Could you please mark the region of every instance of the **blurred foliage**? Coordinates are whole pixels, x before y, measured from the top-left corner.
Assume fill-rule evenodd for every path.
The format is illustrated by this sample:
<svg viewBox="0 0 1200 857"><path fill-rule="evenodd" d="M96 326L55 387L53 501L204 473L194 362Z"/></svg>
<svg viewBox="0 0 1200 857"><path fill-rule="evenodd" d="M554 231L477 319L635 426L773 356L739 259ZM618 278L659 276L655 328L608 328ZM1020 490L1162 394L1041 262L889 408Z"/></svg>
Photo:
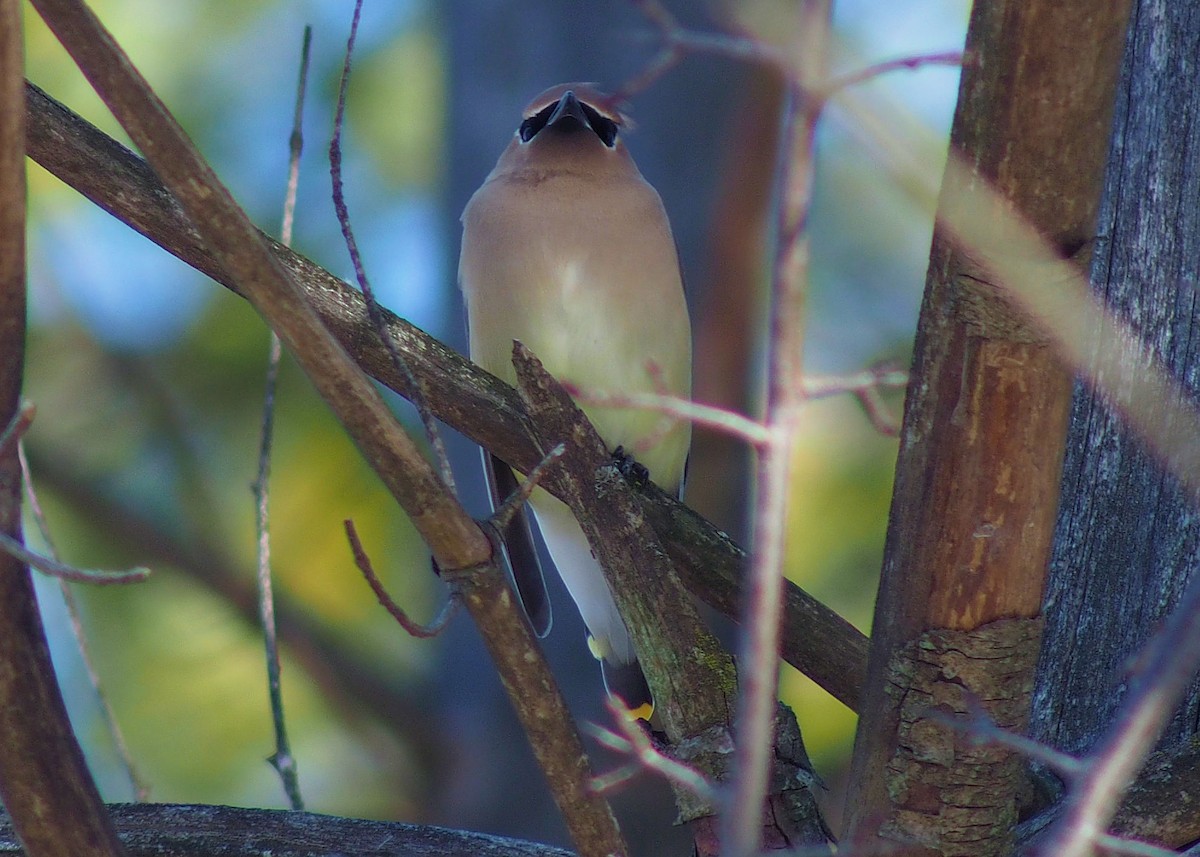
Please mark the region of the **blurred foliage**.
<svg viewBox="0 0 1200 857"><path fill-rule="evenodd" d="M789 511L787 577L865 632L869 632L884 542L897 442L877 432L853 397L842 397L809 404L802 438L793 457L794 484ZM785 664L781 677L781 698L796 711L809 752L821 773L833 773L850 758L856 722L856 715L806 677ZM888 396L895 415L899 419L899 395Z"/></svg>
<svg viewBox="0 0 1200 857"><path fill-rule="evenodd" d="M253 579L255 537L250 483L255 473L266 334L242 301L220 295L187 340L149 364L107 353L74 327L33 331L27 394L40 408L28 441L50 524L68 559L117 566L141 561L142 545L114 542L114 533L91 524L93 509L65 504L52 482L40 483L38 462L50 458L74 480L99 486L122 506L144 511L168 540L214 545L247 582ZM198 580L205 569L156 567L151 581L131 587L78 588L93 653L136 760L156 799L278 805L281 799L275 775L262 761L272 748L259 634ZM429 649L398 632L361 579L346 544L341 520L353 517L393 595L420 617L434 610L433 579L423 550L409 525L298 371L287 363L281 379L272 486L272 545L276 583L314 620L330 628L346 649L402 683L419 679ZM303 671L284 663L290 731L313 804L327 811L382 817L410 816L419 793L407 766L391 768L405 752L399 745L382 754L362 744ZM236 337L239 324L248 347L229 347L210 354L212 343ZM103 742L98 725L84 733Z"/></svg>
<svg viewBox="0 0 1200 857"><path fill-rule="evenodd" d="M115 567L143 562L146 544L124 542L121 530L98 523L123 510L144 516L164 542L215 549L244 584L252 585L256 542L250 485L256 473L267 343L266 329L247 304L116 224L131 249L123 260L85 244L105 238L111 219L37 167L31 167L31 322L26 394L39 408L28 442L35 476L55 540L69 561ZM156 565L150 582L129 587L77 588L91 652L152 799L280 806L284 799L275 772L263 761L273 750L260 632L205 582L205 569ZM278 222L304 11L317 16L304 181L316 194L302 197L297 222L313 221L304 200L329 195L322 175L330 92L335 91L349 19L343 4L260 2L99 2L93 8L259 221ZM420 618L435 612L441 591L415 533L300 372L285 358L279 391L271 489L272 543L276 587L349 653L400 687L421 687L431 648L400 633L362 580L346 544L342 520L352 518L393 596ZM346 718L345 701L325 698L323 685L285 654L283 684L292 741L306 797L320 811L384 818L420 817L429 775L408 750L403 723L386 730ZM442 167L436 156L442 85L436 35L422 16L413 15L362 43L346 132L386 177L380 193L428 189ZM27 20L29 77L118 139L127 139L64 52L32 12ZM129 787L117 773L111 748L62 625L50 630L77 726L109 800L129 799ZM88 293L107 288L126 319L107 317ZM397 93L412 122L372 108ZM305 250L339 247L335 222ZM103 499L81 504L79 487ZM170 318L182 302L190 305L181 321ZM44 601L57 599L53 588L42 587ZM162 314L144 312L162 299Z"/></svg>
<svg viewBox="0 0 1200 857"><path fill-rule="evenodd" d="M248 305L132 234L35 166L31 168L31 319L27 394L39 408L29 440L34 472L56 541L69 562L110 567L141 563L150 548L113 523L134 514L153 526L153 541L187 550L201 545L252 587L255 537L250 485L255 476L267 336ZM451 724L489 716L477 698L440 701L460 707L451 716L427 696L433 660L444 642L414 642L394 627L354 568L341 526L351 517L394 596L419 619L433 615L444 595L413 532L301 374L284 360L272 470L272 543L277 587L355 666L380 679L410 706L384 722L331 695L329 682L295 652L285 656L283 686L303 791L315 811L418 820L430 814L447 777L473 777L461 753L450 772L429 760L459 740ZM279 221L302 26L316 27L296 249L343 275L347 267L330 201L325 155L351 4L327 0L172 0L94 0L91 5L266 231ZM204 570L179 562L155 566L151 581L132 587L79 590L86 629L104 684L153 799L282 806L282 789L265 759L273 750L259 635L242 610L217 593ZM459 314L451 276L436 263L455 242L405 206L427 211L447 170L443 144L450 64L432 10L420 2L367 5L348 106L347 193L368 266L381 265L408 305L436 306L443 317L420 321L435 330L453 329ZM822 171L817 190L810 362L819 371L854 370L879 357L905 356L919 296L930 225L914 222L863 156L833 131L824 136ZM866 631L880 565L896 444L873 430L853 399L814 403L797 457L787 574ZM54 647L73 716L108 799L129 799L49 588L44 587ZM853 715L787 667L782 695L798 712L810 751L823 775L844 763L852 739ZM119 140L125 137L66 55L31 12L27 24L29 77ZM746 21L778 21L779 3L757 2ZM954 71L927 73L952 104ZM954 47L957 18L943 25L934 48ZM870 43L856 19L843 25L858 45ZM931 1L965 19L965 2Z"/></svg>

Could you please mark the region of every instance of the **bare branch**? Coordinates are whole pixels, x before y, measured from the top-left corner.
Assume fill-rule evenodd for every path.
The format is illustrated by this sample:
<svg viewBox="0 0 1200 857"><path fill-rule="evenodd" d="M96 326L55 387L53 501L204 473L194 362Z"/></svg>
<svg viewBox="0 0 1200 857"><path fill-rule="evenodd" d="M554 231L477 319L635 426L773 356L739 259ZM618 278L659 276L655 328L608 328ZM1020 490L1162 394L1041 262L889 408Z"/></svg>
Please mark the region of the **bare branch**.
<svg viewBox="0 0 1200 857"><path fill-rule="evenodd" d="M456 492L455 480L440 431L428 405L428 392L388 334L386 320L372 288L354 236L345 199L342 172L341 138L344 125L344 114L351 69L351 61L362 9L362 0L356 0L345 53L334 121L334 131L329 150L329 156L334 206L342 233L365 301L369 317L380 342L384 345L396 369L407 378L413 393L411 399L422 421L426 436L434 453L442 480L452 493Z"/></svg>
<svg viewBox="0 0 1200 857"><path fill-rule="evenodd" d="M820 97L827 98L837 94L840 90L866 82L885 74L899 70L914 70L930 65L962 66L966 60L962 51L948 51L902 57L880 62L855 71L834 77L820 89Z"/></svg>
<svg viewBox="0 0 1200 857"><path fill-rule="evenodd" d="M792 69L791 57L785 52L751 38L742 38L721 34L695 32L682 27L660 0L632 0L633 5L638 8L659 33L662 43L659 53L646 66L643 70L621 86L613 96L614 100L625 100L647 88L691 54L704 54L720 56L740 61L772 65L789 75Z"/></svg>
<svg viewBox="0 0 1200 857"><path fill-rule="evenodd" d="M767 444L770 438L770 431L759 422L727 409L701 404L685 398L664 394L620 393L581 389L571 384L563 385L578 402L604 407L644 409L658 412L675 419L685 420L731 435L757 447Z"/></svg>
<svg viewBox="0 0 1200 857"><path fill-rule="evenodd" d="M1161 631L1149 642L1140 659L1144 664L1109 731L1085 761L1086 769L1068 792L1065 812L1054 832L1037 852L1048 857L1086 857L1115 814L1121 797L1128 788L1200 665L1200 577L1191 582Z"/></svg>
<svg viewBox="0 0 1200 857"><path fill-rule="evenodd" d="M976 743L990 743L1007 747L1034 761L1040 762L1064 777L1075 778L1084 771L1084 765L1076 758L1060 752L1045 744L1002 728L976 703L972 706L971 717L953 716L938 709L931 709L928 714L930 718L965 733Z"/></svg>
<svg viewBox="0 0 1200 857"><path fill-rule="evenodd" d="M848 393L858 394L866 390L904 388L910 379L907 371L883 366L871 368L851 375L841 376L809 376L804 379L803 385L806 398L815 400Z"/></svg>
<svg viewBox="0 0 1200 857"><path fill-rule="evenodd" d="M27 400L22 399L15 414L0 434L0 460L10 457L18 451L21 439L30 426L36 412L35 406Z"/></svg>
<svg viewBox="0 0 1200 857"><path fill-rule="evenodd" d="M456 597L451 597L434 620L428 625L423 625L412 620L387 592L374 570L370 559L362 545L352 520L346 519L343 524L357 566L364 576L379 602L411 637L422 639L434 638L442 632L456 613L460 603Z"/></svg>
<svg viewBox="0 0 1200 857"><path fill-rule="evenodd" d="M713 806L717 806L718 798L715 786L703 773L668 756L655 747L644 727L610 699L607 706L620 732L618 733L594 723L584 723L584 729L603 745L612 750L632 756L635 764L623 767L608 775L602 775L593 779L593 787L602 792L611 791L641 770L657 774L677 786L692 792L702 801Z"/></svg>
<svg viewBox="0 0 1200 857"><path fill-rule="evenodd" d="M129 780L132 793L137 801L148 800L149 791L137 771L123 733L101 681L90 651L84 631L79 606L69 582L60 578L59 583L61 593L78 651L106 728L111 738L116 755ZM23 444L17 448L29 511L38 529L42 540L53 559L59 559L49 527L34 486Z"/></svg>
<svg viewBox="0 0 1200 857"><path fill-rule="evenodd" d="M238 294L242 294L231 274L196 233L195 228L142 159L27 83L28 150L36 161L99 205L167 250ZM424 382L433 414L526 473L543 458L531 439L527 414L515 390L385 309L389 335ZM691 591L727 615L737 618L745 554L729 537L670 496L651 486L636 493ZM786 660L855 710L865 679L866 637L853 626L789 581L786 586L788 604L783 653ZM307 259L298 256L260 233L280 263L302 284L307 299L362 367L403 397L413 397L411 382L396 370L387 351L373 334L361 294Z"/></svg>
<svg viewBox="0 0 1200 857"><path fill-rule="evenodd" d="M807 97L806 92L824 80L827 70L832 5L830 0L804 0L799 7L798 64L787 77L792 83L783 126L779 206L770 321L768 397L765 421L773 437L759 452L755 505L752 565L743 614L740 659L742 683L736 723L737 744L734 759L734 792L722 818L721 844L732 857L745 857L757 853L762 842L762 815L774 745L783 595L782 578L794 443L799 426L798 418L804 399L802 357L810 251L807 227L812 199L816 127L821 113L820 103Z"/></svg>
<svg viewBox="0 0 1200 857"><path fill-rule="evenodd" d="M1096 844L1107 853L1119 855L1130 855L1130 857L1178 857L1179 852L1172 849L1162 848L1149 843L1125 838L1109 834L1100 834L1096 839Z"/></svg>
<svg viewBox="0 0 1200 857"><path fill-rule="evenodd" d="M105 809L71 726L55 676L30 573L23 559L6 550L0 552L0 703L0 800L9 814L25 854L65 856L80 854L116 857L125 853ZM15 0L0 0L0 425L20 427L21 390L25 356L26 282L26 218L25 111L21 108L23 64L23 4ZM0 531L6 543L21 546L22 479L17 444L9 442L0 458Z"/></svg>
<svg viewBox="0 0 1200 857"><path fill-rule="evenodd" d="M114 571L79 568L65 564L27 549L21 542L7 535L0 533L0 550L46 575L74 582L101 585L133 583L145 580L150 574L149 569L138 567L126 570L118 570Z"/></svg>
<svg viewBox="0 0 1200 857"><path fill-rule="evenodd" d="M303 810L303 803L296 764L287 736L281 687L281 672L276 632L275 609L270 560L269 481L277 382L282 350L279 336L272 329L269 333L269 352L266 376L257 476L251 488L255 501L258 564L257 572L260 620L263 628L269 699L277 748L268 760L279 773L292 810ZM289 165L281 228L281 241L286 247L291 244L303 141L303 108L308 76L312 28L305 26L292 129L289 140Z"/></svg>

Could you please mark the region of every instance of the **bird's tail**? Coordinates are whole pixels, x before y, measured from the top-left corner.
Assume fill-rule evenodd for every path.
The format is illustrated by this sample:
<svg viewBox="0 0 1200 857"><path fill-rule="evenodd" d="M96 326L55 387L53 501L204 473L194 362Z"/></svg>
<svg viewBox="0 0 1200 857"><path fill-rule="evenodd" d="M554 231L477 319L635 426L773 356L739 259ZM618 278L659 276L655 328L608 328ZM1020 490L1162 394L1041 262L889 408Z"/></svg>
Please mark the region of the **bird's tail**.
<svg viewBox="0 0 1200 857"><path fill-rule="evenodd" d="M632 717L649 722L654 710L654 700L639 662L635 659L627 663L622 663L614 659L602 658L600 662L605 687L610 696L618 698Z"/></svg>

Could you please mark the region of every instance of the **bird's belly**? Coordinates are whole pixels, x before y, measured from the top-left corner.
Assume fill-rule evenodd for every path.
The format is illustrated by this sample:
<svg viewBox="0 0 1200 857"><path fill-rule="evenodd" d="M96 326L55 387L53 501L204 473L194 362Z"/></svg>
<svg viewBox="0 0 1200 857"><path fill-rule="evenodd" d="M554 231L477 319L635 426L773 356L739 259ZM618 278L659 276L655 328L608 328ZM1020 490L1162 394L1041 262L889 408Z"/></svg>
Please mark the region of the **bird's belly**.
<svg viewBox="0 0 1200 857"><path fill-rule="evenodd" d="M538 278L539 287L504 293L490 292L480 296L496 305L471 307L472 316L477 312L511 320L503 331L490 331L491 341L481 341L472 328L472 355L479 364L515 384L511 361L512 339L520 340L536 355L551 374L585 392L619 394L666 392L681 396L690 395L690 335L682 290L675 273L674 292L643 294L639 300L637 284L613 279L612 266L601 259L563 253L559 246L553 263L544 254L540 270L525 270L523 276ZM682 423L663 433L663 416L653 411L586 404L581 405L609 448L624 447L649 469L656 483L670 488L680 481L690 435L689 427Z"/></svg>

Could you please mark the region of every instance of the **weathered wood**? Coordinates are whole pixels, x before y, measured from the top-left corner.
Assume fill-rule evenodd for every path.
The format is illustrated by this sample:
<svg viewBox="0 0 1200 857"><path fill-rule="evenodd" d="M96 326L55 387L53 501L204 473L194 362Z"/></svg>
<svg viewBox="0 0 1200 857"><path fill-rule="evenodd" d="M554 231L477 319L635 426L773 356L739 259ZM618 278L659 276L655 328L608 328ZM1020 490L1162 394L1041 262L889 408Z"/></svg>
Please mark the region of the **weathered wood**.
<svg viewBox="0 0 1200 857"><path fill-rule="evenodd" d="M892 509L848 807L849 826L859 842L880 831L900 839L917 834L930 853L954 853L958 808L936 774L922 784L923 771L914 768L900 791L888 766L902 759L901 706L917 686L892 686L888 679L919 674L912 644L932 629L970 632L997 620L1030 619L1038 615L1054 523L1070 393L1070 375L1041 331L1014 308L995 279L996 260L1022 250L982 236L968 247L954 246L955 222L941 222L935 232L907 402ZM989 211L998 222L1010 213L994 209L980 188L989 185L1066 257L1074 257L1093 233L1128 5L1011 0L975 4L967 37L967 55L951 139L952 157L959 157L969 177L955 181L958 170L948 171L938 206L941 219ZM1012 844L1004 819L1011 819L1017 779L1001 754L987 770L972 770L992 802L993 823L976 816L972 822L995 833L972 843L974 855L1003 854ZM1036 634L1010 646L1011 653L964 677L964 690L984 700L1018 696L1013 664L1031 665ZM924 816L920 825L903 823L911 811ZM927 800L909 801L924 786Z"/></svg>
<svg viewBox="0 0 1200 857"><path fill-rule="evenodd" d="M574 852L536 843L431 826L327 816L314 813L204 805L152 804L112 804L107 809L129 853L135 857L316 857L342 855L361 857L570 857ZM14 836L10 818L0 811L0 855L24 855ZM80 851L76 857L92 852Z"/></svg>
<svg viewBox="0 0 1200 857"><path fill-rule="evenodd" d="M922 634L895 663L905 672L892 675L890 683L897 693L900 713L899 750L889 763L889 783L897 808L887 835L932 846L936 854L970 857L994 852L996 842L1009 839L1018 813L1011 796L1012 783L1020 776L1022 760L999 745L976 742L970 734L948 722L950 716L972 717L980 710L1003 729L1021 725L1026 717L1036 654L1036 619L998 621L969 631L937 630ZM1000 689L999 695L980 699L974 693L985 686ZM936 710L942 719L930 717L930 710Z"/></svg>
<svg viewBox="0 0 1200 857"><path fill-rule="evenodd" d="M1125 428L1102 397L1080 385L1073 400L1059 519L1046 602L1046 629L1036 684L1031 729L1034 736L1071 753L1088 751L1108 723L1125 694L1129 658L1155 630L1200 566L1200 514L1174 481ZM1115 312L1128 321L1192 396L1200 394L1200 314L1195 297L1200 275L1200 168L1196 155L1200 94L1195 85L1200 65L1195 45L1200 37L1200 6L1166 0L1141 0L1131 26L1114 122L1112 151L1098 227L1091 283ZM1200 713L1200 695L1194 687L1161 740L1172 744L1194 734ZM1171 802L1160 797L1164 810Z"/></svg>

